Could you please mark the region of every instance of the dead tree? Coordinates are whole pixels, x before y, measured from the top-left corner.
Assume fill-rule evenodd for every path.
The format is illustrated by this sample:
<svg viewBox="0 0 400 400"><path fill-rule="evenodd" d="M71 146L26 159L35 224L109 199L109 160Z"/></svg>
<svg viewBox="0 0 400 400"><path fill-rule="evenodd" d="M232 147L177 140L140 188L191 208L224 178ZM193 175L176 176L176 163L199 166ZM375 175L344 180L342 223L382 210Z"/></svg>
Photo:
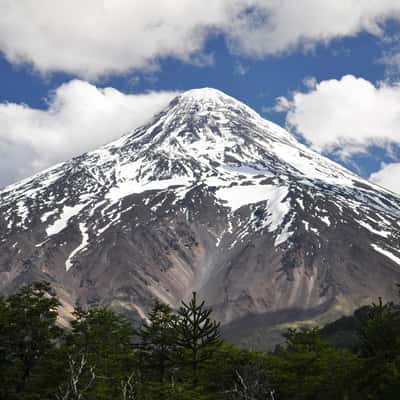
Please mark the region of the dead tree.
<svg viewBox="0 0 400 400"><path fill-rule="evenodd" d="M126 380L121 381L121 388L122 400L137 400L137 385L135 373L134 372L130 374Z"/></svg>
<svg viewBox="0 0 400 400"><path fill-rule="evenodd" d="M57 400L83 400L85 395L93 385L96 378L94 366L89 365L84 354L77 358L68 355L68 374L67 378L68 380L65 386L61 386L59 389L60 394L56 395Z"/></svg>
<svg viewBox="0 0 400 400"><path fill-rule="evenodd" d="M271 386L267 374L262 369L260 365L256 362L246 366L239 372L239 370L235 370L235 382L232 389L225 391L224 393L227 399L232 400L277 400L274 389Z"/></svg>

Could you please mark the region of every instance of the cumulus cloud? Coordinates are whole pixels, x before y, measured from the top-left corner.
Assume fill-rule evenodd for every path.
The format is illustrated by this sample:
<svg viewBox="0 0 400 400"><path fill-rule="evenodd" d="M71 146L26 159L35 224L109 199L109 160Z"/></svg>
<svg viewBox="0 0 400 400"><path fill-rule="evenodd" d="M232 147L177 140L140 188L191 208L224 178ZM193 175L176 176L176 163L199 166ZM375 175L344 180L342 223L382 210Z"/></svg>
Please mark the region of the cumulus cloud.
<svg viewBox="0 0 400 400"><path fill-rule="evenodd" d="M382 35L382 25L387 18L400 18L400 3L396 0L349 0L345 1L315 0L223 0L208 1L206 8L203 2L195 0L107 0L71 0L67 1L45 0L5 0L0 3L0 49L11 63L31 63L36 70L43 72L62 71L93 79L106 74L126 72L133 69L150 69L156 67L158 58L171 57L190 62L210 62L211 58L203 53L205 41L211 36L216 34L224 36L230 50L236 54L252 57L258 57L285 52L300 47L306 49L319 42L328 43L331 39L354 35L364 30L375 35Z"/></svg>
<svg viewBox="0 0 400 400"><path fill-rule="evenodd" d="M378 184L391 190L396 193L400 194L400 163L393 163L389 164L383 164L382 168L377 172L372 174L369 179L373 182Z"/></svg>
<svg viewBox="0 0 400 400"><path fill-rule="evenodd" d="M298 46L305 48L311 47L317 42L328 42L333 39L342 37L355 35L361 31L366 31L375 35L382 35L382 23L388 18L400 18L400 3L395 0L356 0L342 1L320 0L260 0L247 3L247 11L242 13L237 20L237 24L232 25L228 31L228 39L233 38L233 47L240 53L259 56L278 53L292 49Z"/></svg>
<svg viewBox="0 0 400 400"><path fill-rule="evenodd" d="M400 84L383 83L376 85L364 79L350 75L346 75L339 80L334 79L319 82L311 86L304 92L295 92L288 98L282 97L277 99L275 110L287 112L286 118L287 126L302 136L316 150L322 152L337 152L344 157L364 152L372 145L384 147L391 144L400 144Z"/></svg>
<svg viewBox="0 0 400 400"><path fill-rule="evenodd" d="M6 103L0 104L0 186L10 183L40 170L60 161L65 160L117 138L144 123L170 101L178 93L174 92L152 92L137 95L125 94L113 88L99 88L87 82L79 80L73 80L58 87L49 97L47 110L34 109L22 104Z"/></svg>

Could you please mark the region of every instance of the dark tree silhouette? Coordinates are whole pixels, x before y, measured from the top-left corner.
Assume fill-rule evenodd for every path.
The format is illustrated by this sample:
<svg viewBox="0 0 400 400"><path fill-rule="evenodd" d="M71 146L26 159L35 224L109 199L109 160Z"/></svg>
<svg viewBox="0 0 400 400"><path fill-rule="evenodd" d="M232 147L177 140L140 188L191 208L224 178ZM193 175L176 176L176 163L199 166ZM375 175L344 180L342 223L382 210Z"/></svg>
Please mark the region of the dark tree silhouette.
<svg viewBox="0 0 400 400"><path fill-rule="evenodd" d="M176 348L176 337L174 327L177 317L173 314L170 306L157 301L149 314L148 323L144 324L137 332L140 339L140 348L142 352L142 365L147 366L153 373L158 371L158 379L163 382L166 377L166 372L173 362L174 355Z"/></svg>
<svg viewBox="0 0 400 400"><path fill-rule="evenodd" d="M188 362L191 366L194 384L198 382L198 369L201 364L211 358L214 350L222 344L220 337L220 323L210 318L212 310L205 307L205 302L198 303L196 292L193 291L192 298L188 304L183 302L178 311L178 319L174 321L176 333L176 343L181 349L183 355L188 357Z"/></svg>

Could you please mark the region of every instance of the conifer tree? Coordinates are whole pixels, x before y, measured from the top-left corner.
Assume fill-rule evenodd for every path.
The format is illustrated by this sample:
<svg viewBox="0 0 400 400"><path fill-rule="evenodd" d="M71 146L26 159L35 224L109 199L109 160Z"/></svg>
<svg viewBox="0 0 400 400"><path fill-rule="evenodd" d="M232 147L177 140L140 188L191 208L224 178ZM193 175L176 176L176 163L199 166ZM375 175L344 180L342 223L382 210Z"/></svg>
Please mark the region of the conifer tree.
<svg viewBox="0 0 400 400"><path fill-rule="evenodd" d="M176 337L174 329L174 323L177 317L173 315L171 307L158 301L157 300L148 318L148 323L143 325L138 331L138 335L141 341L140 346L142 354L144 357L142 364L149 367L150 370L158 372L158 380L164 381L168 369L173 361L173 357L176 346L175 341Z"/></svg>
<svg viewBox="0 0 400 400"><path fill-rule="evenodd" d="M214 350L222 344L220 337L220 323L210 318L213 309L205 308L205 302L198 303L196 292L193 292L192 297L189 303L182 302L182 304L178 311L178 318L174 323L176 334L176 342L181 350L184 357L187 356L187 362L191 368L193 381L196 385L198 382L198 374L199 366L211 358Z"/></svg>

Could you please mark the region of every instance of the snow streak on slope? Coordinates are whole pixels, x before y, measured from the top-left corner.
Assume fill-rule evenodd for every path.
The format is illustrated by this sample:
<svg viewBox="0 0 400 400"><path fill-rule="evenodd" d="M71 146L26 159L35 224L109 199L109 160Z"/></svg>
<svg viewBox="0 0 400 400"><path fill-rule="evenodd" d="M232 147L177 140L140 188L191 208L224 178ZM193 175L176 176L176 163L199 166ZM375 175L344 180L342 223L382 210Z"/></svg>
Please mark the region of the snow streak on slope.
<svg viewBox="0 0 400 400"><path fill-rule="evenodd" d="M374 250L382 254L400 266L400 256L397 256L395 255L391 252L387 250L383 249L377 245L375 244L370 245L372 246Z"/></svg>
<svg viewBox="0 0 400 400"><path fill-rule="evenodd" d="M80 231L82 236L82 240L78 247L75 249L73 251L69 256L66 262L66 270L68 271L72 266L74 257L86 248L89 243L89 237L87 228L84 223L80 223L79 226Z"/></svg>

